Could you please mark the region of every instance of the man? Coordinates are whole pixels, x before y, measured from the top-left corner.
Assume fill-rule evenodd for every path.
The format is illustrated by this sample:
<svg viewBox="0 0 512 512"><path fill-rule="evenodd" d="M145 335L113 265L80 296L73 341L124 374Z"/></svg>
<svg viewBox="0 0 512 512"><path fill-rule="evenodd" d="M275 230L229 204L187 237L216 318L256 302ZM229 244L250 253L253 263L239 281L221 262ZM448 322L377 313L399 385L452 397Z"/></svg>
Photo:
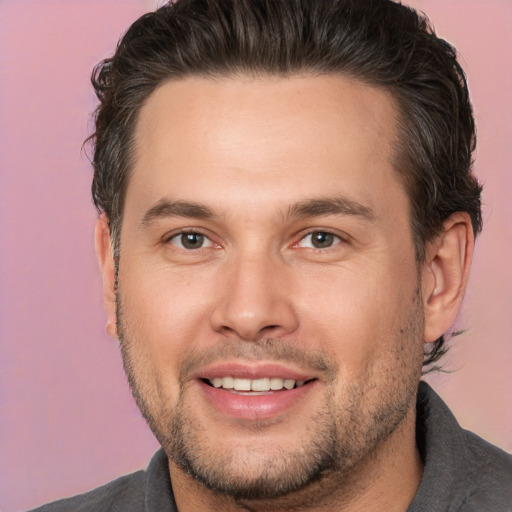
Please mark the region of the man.
<svg viewBox="0 0 512 512"><path fill-rule="evenodd" d="M475 236L481 230L480 187L471 171L474 125L464 74L451 47L435 36L425 20L411 10L388 0L250 0L179 0L139 19L123 38L114 57L101 63L92 78L100 101L96 117L93 196L100 213L95 241L103 275L109 334L120 342L125 368L136 402L162 446L146 470L124 477L87 494L45 506L41 510L178 510L182 512L220 510L402 511L439 510L512 510L512 457L460 428L438 396L420 380L423 370L435 367L444 352L444 336L455 322L468 278Z"/></svg>

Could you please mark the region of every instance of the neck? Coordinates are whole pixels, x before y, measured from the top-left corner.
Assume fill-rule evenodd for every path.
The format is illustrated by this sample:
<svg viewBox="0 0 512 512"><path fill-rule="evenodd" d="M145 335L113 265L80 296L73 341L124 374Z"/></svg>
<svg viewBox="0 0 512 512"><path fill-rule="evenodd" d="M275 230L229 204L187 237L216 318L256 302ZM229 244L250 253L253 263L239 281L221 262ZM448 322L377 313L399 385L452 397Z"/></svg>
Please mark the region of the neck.
<svg viewBox="0 0 512 512"><path fill-rule="evenodd" d="M391 512L406 512L416 493L421 480L423 469L415 438L415 418L416 414L415 403L402 422L395 430L379 447L348 474L329 474L320 480L297 492L277 499L240 502L234 501L231 497L217 494L207 489L170 462L170 472L175 499L179 512L211 512L222 510L229 512L271 512L278 511L287 512L299 509L310 512L380 512L384 510Z"/></svg>

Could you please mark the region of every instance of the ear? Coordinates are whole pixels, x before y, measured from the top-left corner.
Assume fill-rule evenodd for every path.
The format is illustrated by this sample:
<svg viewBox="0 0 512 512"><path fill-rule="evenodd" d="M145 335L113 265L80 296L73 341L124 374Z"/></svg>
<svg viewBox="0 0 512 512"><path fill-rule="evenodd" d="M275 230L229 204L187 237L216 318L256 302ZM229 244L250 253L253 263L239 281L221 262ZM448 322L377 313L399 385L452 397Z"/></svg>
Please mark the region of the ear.
<svg viewBox="0 0 512 512"><path fill-rule="evenodd" d="M117 324L116 303L115 270L109 223L106 214L102 213L98 219L96 224L95 235L95 240L96 252L103 278L103 290L104 302L107 315L107 323L106 330L108 335L113 339L118 340Z"/></svg>
<svg viewBox="0 0 512 512"><path fill-rule="evenodd" d="M425 325L424 338L426 342L433 342L450 329L456 319L464 294L469 275L474 246L474 237L470 216L465 212L458 212L453 214L444 222L442 233L426 247L426 258L422 268L422 290L425 319Z"/></svg>

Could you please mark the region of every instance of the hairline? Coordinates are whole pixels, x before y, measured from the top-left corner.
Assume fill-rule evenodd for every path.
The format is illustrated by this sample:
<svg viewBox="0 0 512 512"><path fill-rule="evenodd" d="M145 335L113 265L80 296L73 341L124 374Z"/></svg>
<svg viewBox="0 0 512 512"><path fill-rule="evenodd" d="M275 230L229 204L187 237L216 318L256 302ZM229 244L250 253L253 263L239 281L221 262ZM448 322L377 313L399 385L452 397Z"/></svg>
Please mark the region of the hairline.
<svg viewBox="0 0 512 512"><path fill-rule="evenodd" d="M414 179L408 174L407 165L403 165L401 161L408 160L406 145L406 134L403 128L410 123L405 112L404 105L400 98L398 86L381 84L367 79L347 70L332 70L324 71L306 67L295 71L273 72L265 69L251 68L235 70L199 71L184 72L177 75L168 77L159 81L138 105L128 132L128 141L126 155L127 164L124 173L124 187L118 197L119 205L117 218L112 221L108 218L110 230L112 247L115 261L117 268L119 262L121 247L121 234L124 215L127 190L136 165L137 144L136 136L142 110L157 90L169 83L194 78L210 81L233 80L263 80L270 79L283 80L291 78L300 78L330 76L334 77L341 76L362 84L385 91L390 99L394 113L394 135L390 143L390 164L396 173L406 194L408 209L410 232L415 250L415 255L418 265L424 262L426 240L421 238L416 228L418 221L414 215L412 198Z"/></svg>

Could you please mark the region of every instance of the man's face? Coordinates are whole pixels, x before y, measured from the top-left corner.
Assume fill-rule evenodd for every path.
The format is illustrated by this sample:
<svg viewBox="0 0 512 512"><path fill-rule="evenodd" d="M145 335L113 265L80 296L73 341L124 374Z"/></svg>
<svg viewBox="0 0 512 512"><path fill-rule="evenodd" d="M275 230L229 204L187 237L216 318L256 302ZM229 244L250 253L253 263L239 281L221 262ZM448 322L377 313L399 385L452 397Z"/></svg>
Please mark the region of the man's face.
<svg viewBox="0 0 512 512"><path fill-rule="evenodd" d="M126 197L119 267L118 320L125 365L137 402L170 458L171 472L185 470L211 488L241 498L275 497L300 488L324 475L346 475L369 459L412 417L423 352L423 317L407 196L392 164L396 132L396 113L389 93L340 76L286 78L186 79L168 82L154 92L142 110L136 130L135 162Z"/></svg>

